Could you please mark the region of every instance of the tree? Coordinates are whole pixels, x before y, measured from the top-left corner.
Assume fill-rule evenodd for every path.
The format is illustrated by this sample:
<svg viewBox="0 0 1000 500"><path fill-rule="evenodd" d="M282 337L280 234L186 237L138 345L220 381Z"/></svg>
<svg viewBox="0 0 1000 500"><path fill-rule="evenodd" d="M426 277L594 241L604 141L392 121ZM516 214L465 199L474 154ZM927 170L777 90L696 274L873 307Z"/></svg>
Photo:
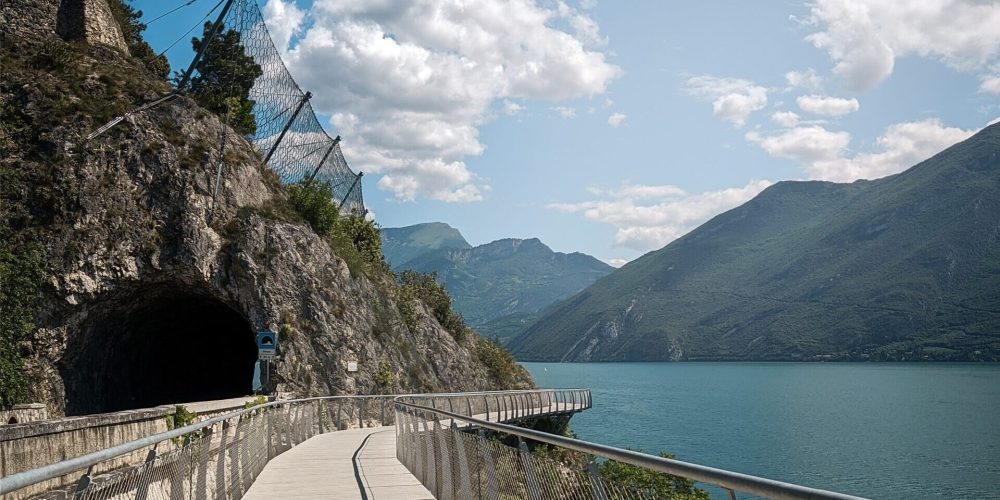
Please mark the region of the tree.
<svg viewBox="0 0 1000 500"><path fill-rule="evenodd" d="M694 481L686 478L658 472L629 464L610 460L598 464L598 471L601 478L608 483L617 485L650 497L677 500L710 500L707 492L694 486ZM672 454L660 453L659 457L671 459L675 458Z"/></svg>
<svg viewBox="0 0 1000 500"><path fill-rule="evenodd" d="M142 61L149 71L162 80L166 80L169 76L170 66L165 56L156 54L143 38L142 33L148 26L140 21L144 12L135 10L123 0L110 0L108 4L113 16L120 26L123 37L130 54Z"/></svg>
<svg viewBox="0 0 1000 500"><path fill-rule="evenodd" d="M302 181L288 186L289 200L295 210L313 229L318 235L328 235L337 221L338 208L332 197L332 189L329 181L317 182Z"/></svg>
<svg viewBox="0 0 1000 500"><path fill-rule="evenodd" d="M242 134L249 135L256 133L256 121L253 112L254 101L249 98L249 93L256 80L263 72L261 68L250 55L246 55L240 33L234 30L219 31L210 42L196 67L197 73L190 81L190 95L203 107L227 119L230 126ZM195 52L199 52L212 29L213 23L205 23L203 39L193 38L192 45Z"/></svg>

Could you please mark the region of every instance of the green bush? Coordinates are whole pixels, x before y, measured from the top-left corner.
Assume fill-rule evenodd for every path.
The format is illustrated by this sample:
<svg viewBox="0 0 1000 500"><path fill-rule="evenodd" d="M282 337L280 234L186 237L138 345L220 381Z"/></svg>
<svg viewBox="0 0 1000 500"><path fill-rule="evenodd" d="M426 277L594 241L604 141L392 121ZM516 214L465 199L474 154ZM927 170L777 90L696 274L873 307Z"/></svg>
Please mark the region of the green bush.
<svg viewBox="0 0 1000 500"><path fill-rule="evenodd" d="M6 407L25 402L27 395L27 381L23 372L23 363L20 351L20 343L29 340L34 329L33 319L41 294L41 284L44 278L44 258L40 247L35 244L16 244L11 241L11 231L4 225L4 221L0 219L0 407ZM5 217L1 212L0 217Z"/></svg>
<svg viewBox="0 0 1000 500"><path fill-rule="evenodd" d="M516 361L508 349L507 349L495 339L488 339L477 336L476 354L481 361L488 369L495 380L497 380L501 387L508 388L513 388L517 386L523 369Z"/></svg>
<svg viewBox="0 0 1000 500"><path fill-rule="evenodd" d="M452 301L445 288L436 280L436 273L425 274L409 270L404 270L396 276L399 289L398 306L400 314L409 327L413 329L417 321L416 311L413 307L414 301L421 301L429 308L431 313L444 328L458 341L463 341L469 336L469 329L461 315L452 310Z"/></svg>
<svg viewBox="0 0 1000 500"><path fill-rule="evenodd" d="M606 482L627 488L632 491L641 492L644 497L660 498L676 500L709 500L709 494L704 490L695 487L692 480L677 476L653 471L633 465L611 460L607 460L598 465L598 471L601 478ZM660 452L659 457L674 459L674 455ZM610 498L615 499L620 498L616 494L612 494Z"/></svg>
<svg viewBox="0 0 1000 500"><path fill-rule="evenodd" d="M385 362L380 362L378 371L375 374L373 380L378 390L385 392L386 391L391 391L394 384L395 378L390 366Z"/></svg>
<svg viewBox="0 0 1000 500"><path fill-rule="evenodd" d="M310 226L318 234L326 236L332 231L337 220L338 210L336 203L332 200L332 192L330 182L311 182L303 181L288 186L287 191L291 205L294 209Z"/></svg>

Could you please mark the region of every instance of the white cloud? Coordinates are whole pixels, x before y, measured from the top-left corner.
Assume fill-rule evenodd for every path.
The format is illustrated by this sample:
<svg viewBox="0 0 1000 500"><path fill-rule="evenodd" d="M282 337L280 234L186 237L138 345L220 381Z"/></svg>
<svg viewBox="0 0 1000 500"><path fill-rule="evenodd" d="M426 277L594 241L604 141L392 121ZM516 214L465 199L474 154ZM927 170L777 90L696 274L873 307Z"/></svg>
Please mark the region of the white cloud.
<svg viewBox="0 0 1000 500"><path fill-rule="evenodd" d="M562 118L567 119L571 119L577 117L577 111L574 107L558 106L551 109L557 112Z"/></svg>
<svg viewBox="0 0 1000 500"><path fill-rule="evenodd" d="M628 260L624 259L616 258L610 258L612 259L607 259L605 262L611 266L617 268L619 268L628 263Z"/></svg>
<svg viewBox="0 0 1000 500"><path fill-rule="evenodd" d="M524 106L517 103L508 99L504 99L502 107L502 112L507 115L515 115L519 113L524 110Z"/></svg>
<svg viewBox="0 0 1000 500"><path fill-rule="evenodd" d="M291 38L300 32L301 26L306 14L297 8L294 2L285 3L279 0L269 0L265 5L262 11L267 28L273 39L278 50L284 52L288 48Z"/></svg>
<svg viewBox="0 0 1000 500"><path fill-rule="evenodd" d="M990 76L984 77L979 87L980 92L993 94L1000 95L1000 74L995 76Z"/></svg>
<svg viewBox="0 0 1000 500"><path fill-rule="evenodd" d="M859 109L859 102L854 98L848 99L835 97L815 95L806 95L804 96L799 96L796 100L798 107L805 112L815 114L827 116L838 117L855 112Z"/></svg>
<svg viewBox="0 0 1000 500"><path fill-rule="evenodd" d="M846 132L831 132L820 126L810 125L790 129L778 134L769 136L762 136L756 132L750 132L746 134L746 139L751 142L756 143L769 154L775 157L789 159L805 165L813 165L819 162L832 160L838 157L848 146L851 136Z"/></svg>
<svg viewBox="0 0 1000 500"><path fill-rule="evenodd" d="M813 68L809 68L804 71L791 71L786 73L785 77L790 89L800 88L812 91L816 91L821 88L822 80Z"/></svg>
<svg viewBox="0 0 1000 500"><path fill-rule="evenodd" d="M596 24L585 14L562 3L540 5L536 0L445 0L353 2L345 0L315 0L306 23L295 15L292 2L269 0L264 9L278 45L291 42L284 60L302 87L313 91L313 107L332 116L333 133L343 135L343 149L351 166L383 177L376 185L402 201L423 197L452 202L480 200L489 187L466 166L466 157L482 154L486 147L479 140L479 128L500 113L513 114L523 110L520 99L557 101L601 95L622 70L607 61L604 53L591 47L604 43Z"/></svg>
<svg viewBox="0 0 1000 500"><path fill-rule="evenodd" d="M767 89L750 81L736 78L723 78L707 75L689 77L685 83L685 88L688 93L700 99L712 102L713 108L713 115L717 118L728 121L738 128L743 126L748 116L754 112L764 108L767 103Z"/></svg>
<svg viewBox="0 0 1000 500"><path fill-rule="evenodd" d="M772 156L793 160L803 165L811 179L848 182L860 179L875 179L903 171L951 145L970 137L976 131L944 126L938 119L927 119L920 121L891 124L875 142L877 151L849 154L848 148L851 138L847 132L832 132L818 126L798 127L776 135L764 136L754 133L747 133L747 140L758 144Z"/></svg>
<svg viewBox="0 0 1000 500"><path fill-rule="evenodd" d="M799 124L800 119L799 115L791 111L779 111L772 114L771 117L772 122L780 126L788 128L790 127L794 127Z"/></svg>
<svg viewBox="0 0 1000 500"><path fill-rule="evenodd" d="M844 79L850 89L859 91L873 88L893 72L895 58L913 55L937 60L958 69L972 71L981 69L1000 54L1000 3L987 1L951 0L900 1L894 0L817 0L812 5L808 22L822 29L805 38L816 46L826 51L835 63L833 72Z"/></svg>
<svg viewBox="0 0 1000 500"><path fill-rule="evenodd" d="M626 115L622 113L616 112L609 116L607 121L610 126L614 128L618 128L623 124L627 117Z"/></svg>
<svg viewBox="0 0 1000 500"><path fill-rule="evenodd" d="M611 196L596 200L577 203L551 203L548 208L565 213L577 213L589 220L614 226L616 230L614 245L644 251L660 248L716 215L746 202L772 183L768 181L752 181L743 187L731 188L694 194L690 194L675 186L659 185L654 186L626 184L620 189L608 191Z"/></svg>

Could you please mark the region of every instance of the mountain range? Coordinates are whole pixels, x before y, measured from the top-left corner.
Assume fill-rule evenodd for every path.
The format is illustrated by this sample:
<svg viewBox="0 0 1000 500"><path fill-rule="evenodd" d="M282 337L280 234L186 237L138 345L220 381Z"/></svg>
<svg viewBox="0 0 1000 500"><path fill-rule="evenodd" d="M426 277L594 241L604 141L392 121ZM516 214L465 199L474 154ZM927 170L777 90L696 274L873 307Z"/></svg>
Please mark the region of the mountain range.
<svg viewBox="0 0 1000 500"><path fill-rule="evenodd" d="M995 124L900 174L874 180L840 184L825 182L778 182L745 204L720 215L664 247L631 262L582 291L554 305L508 344L519 359L556 361L753 360L1000 360L1000 124Z"/></svg>
<svg viewBox="0 0 1000 500"><path fill-rule="evenodd" d="M586 254L554 252L537 238L523 239L506 238L472 248L459 231L443 223L430 223L398 228L382 228L383 251L392 267L397 270L409 269L420 272L435 272L453 299L455 310L462 314L466 321L483 335L504 338L515 335L532 322L538 311L585 288L614 269L607 264Z"/></svg>

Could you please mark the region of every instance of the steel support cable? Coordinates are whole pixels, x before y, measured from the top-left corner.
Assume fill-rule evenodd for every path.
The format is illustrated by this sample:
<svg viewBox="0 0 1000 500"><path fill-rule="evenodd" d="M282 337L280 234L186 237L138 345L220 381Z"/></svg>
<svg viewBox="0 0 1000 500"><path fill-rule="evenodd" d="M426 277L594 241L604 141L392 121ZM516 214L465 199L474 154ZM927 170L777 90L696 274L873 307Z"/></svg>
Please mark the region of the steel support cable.
<svg viewBox="0 0 1000 500"><path fill-rule="evenodd" d="M181 4L174 8L159 15L148 21L145 21L142 23L148 26L165 17L187 6L194 4L198 0L190 0Z"/></svg>
<svg viewBox="0 0 1000 500"><path fill-rule="evenodd" d="M175 45L185 38L196 28L205 24L203 23L211 17L211 15L227 0L220 0L204 17L174 41L165 49L158 54L158 56L162 56L168 51L172 49Z"/></svg>

